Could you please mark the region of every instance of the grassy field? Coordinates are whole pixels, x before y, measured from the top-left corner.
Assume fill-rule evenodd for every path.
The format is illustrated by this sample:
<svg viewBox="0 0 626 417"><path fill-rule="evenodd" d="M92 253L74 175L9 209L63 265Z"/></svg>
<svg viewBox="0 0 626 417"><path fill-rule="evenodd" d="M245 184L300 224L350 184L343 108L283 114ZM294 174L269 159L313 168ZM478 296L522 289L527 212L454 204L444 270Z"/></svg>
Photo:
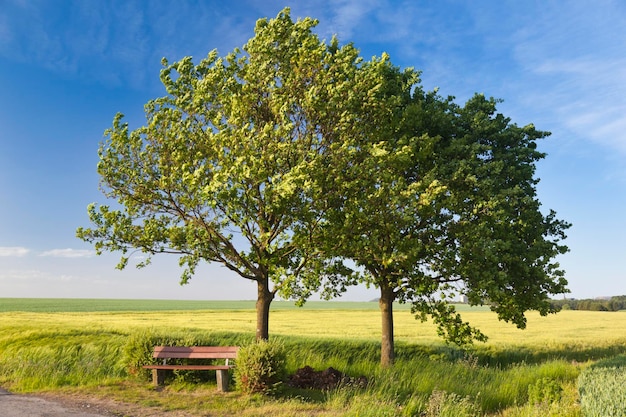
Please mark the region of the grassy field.
<svg viewBox="0 0 626 417"><path fill-rule="evenodd" d="M287 390L276 397L248 397L236 392L220 395L214 394L214 380L192 383L183 375L162 391L154 391L148 381L130 373L129 360L144 341L164 340L180 344L246 344L253 340L255 329L254 302L131 300L0 299L0 385L21 392L57 392L111 397L120 401L141 404L152 410L182 408L190 415L241 416L271 415L282 416L378 416L461 415L518 416L580 416L577 379L591 364L626 354L626 313L566 311L545 318L530 312L527 330L523 331L500 321L490 311L459 306L463 316L489 336L489 342L462 350L440 343L432 324L416 321L405 306L398 306L395 317L398 360L393 368L384 371L378 367L380 320L377 303L311 302L301 309L288 302L275 302L270 317L270 337L282 341L288 349L288 370L292 372L307 364L319 370L332 366L352 376L366 375L371 382L366 390L337 390L330 392L295 392Z"/></svg>

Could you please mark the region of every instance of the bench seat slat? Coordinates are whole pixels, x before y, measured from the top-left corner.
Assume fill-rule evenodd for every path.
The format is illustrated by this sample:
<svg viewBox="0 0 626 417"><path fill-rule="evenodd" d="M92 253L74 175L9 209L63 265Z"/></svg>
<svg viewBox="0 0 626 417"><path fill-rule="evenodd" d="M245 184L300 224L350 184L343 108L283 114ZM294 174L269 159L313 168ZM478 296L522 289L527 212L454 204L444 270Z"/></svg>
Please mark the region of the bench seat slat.
<svg viewBox="0 0 626 417"><path fill-rule="evenodd" d="M195 346L191 347L177 346L155 346L154 349L155 352L201 352L205 353L220 352L231 352L236 353L240 348L236 346Z"/></svg>
<svg viewBox="0 0 626 417"><path fill-rule="evenodd" d="M190 347L170 346L154 346L153 358L157 358L166 359L170 358L175 359L235 359L239 348L229 346L225 347L203 346Z"/></svg>
<svg viewBox="0 0 626 417"><path fill-rule="evenodd" d="M160 353L155 353L152 357L159 359L216 359L235 359L238 354L229 352L223 353L209 353L211 354L203 353L199 353L194 352L190 353L166 353L168 354Z"/></svg>
<svg viewBox="0 0 626 417"><path fill-rule="evenodd" d="M234 366L228 365L146 365L142 368L149 369L177 370L229 370Z"/></svg>

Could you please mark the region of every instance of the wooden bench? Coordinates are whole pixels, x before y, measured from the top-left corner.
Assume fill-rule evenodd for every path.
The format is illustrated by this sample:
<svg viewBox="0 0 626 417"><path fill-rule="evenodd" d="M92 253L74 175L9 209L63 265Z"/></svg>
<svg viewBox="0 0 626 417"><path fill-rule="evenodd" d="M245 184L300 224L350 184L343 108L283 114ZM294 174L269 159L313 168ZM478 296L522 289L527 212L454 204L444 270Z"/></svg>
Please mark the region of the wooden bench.
<svg viewBox="0 0 626 417"><path fill-rule="evenodd" d="M216 370L217 387L219 391L228 391L229 379L229 370L235 366L228 363L230 359L236 359L239 347L233 346L227 346L223 347L215 346L196 346L192 347L172 346L154 346L153 358L163 360L162 364L148 365L143 366L143 368L152 370L153 382L155 386L164 385L166 371L173 370ZM204 365L182 364L167 364L168 359L225 359L225 365Z"/></svg>

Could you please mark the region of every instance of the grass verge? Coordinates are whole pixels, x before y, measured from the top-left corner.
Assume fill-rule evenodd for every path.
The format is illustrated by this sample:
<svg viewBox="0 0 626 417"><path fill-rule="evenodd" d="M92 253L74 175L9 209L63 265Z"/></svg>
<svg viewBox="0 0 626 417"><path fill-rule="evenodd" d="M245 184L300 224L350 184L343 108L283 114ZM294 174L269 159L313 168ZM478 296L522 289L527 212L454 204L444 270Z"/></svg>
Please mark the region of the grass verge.
<svg viewBox="0 0 626 417"><path fill-rule="evenodd" d="M380 352L377 334L367 336L362 329L346 327L346 322L358 327L360 315L370 319L366 311L292 311L274 318L275 327L279 329L273 337L282 341L287 351L287 366L289 373L307 365L319 370L332 367L353 377L366 376L369 382L365 388L345 387L328 391L298 390L282 385L272 396L244 395L237 391L223 394L217 393L213 372L174 374L165 389L155 390L139 365L148 362L153 344L243 345L253 341L253 332L247 330L249 311L229 311L70 313L4 313L0 325L0 385L17 392L54 392L66 395L88 395L141 406L153 412L165 411L194 416L414 416L477 415L511 417L538 416L576 417L580 415L576 382L592 361L626 353L626 341L614 338L612 331L603 338L579 338L575 344L568 338L544 343L544 339L526 339L524 344L493 342L463 351L439 343L435 337L420 339L400 337L397 344L397 363L389 369L381 369L378 364ZM313 338L295 324L313 322L318 319L317 326L326 328L326 337L320 336L321 328L311 327ZM230 325L231 330L207 330L217 317ZM335 320L319 322L319 318L332 313ZM587 322L583 313L575 324ZM399 320L401 329L408 325ZM608 322L618 316L607 316ZM596 320L597 327L604 324Z"/></svg>

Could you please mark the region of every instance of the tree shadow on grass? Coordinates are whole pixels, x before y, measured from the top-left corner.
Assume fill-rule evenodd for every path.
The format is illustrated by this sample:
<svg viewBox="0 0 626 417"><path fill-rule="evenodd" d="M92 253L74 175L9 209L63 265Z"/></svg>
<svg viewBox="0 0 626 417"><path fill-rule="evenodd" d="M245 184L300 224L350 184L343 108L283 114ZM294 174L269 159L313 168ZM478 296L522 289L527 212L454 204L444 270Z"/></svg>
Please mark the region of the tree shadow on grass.
<svg viewBox="0 0 626 417"><path fill-rule="evenodd" d="M522 364L538 364L553 360L563 360L573 362L579 362L596 361L614 358L619 355L626 355L626 342L602 346L565 344L561 345L540 347L520 346L512 346L500 347L475 345L467 348L462 348L443 344L439 345L420 345L398 344L396 349L397 357L406 359L420 357L453 362L466 359L471 356L480 366L507 367ZM621 361L626 362L626 358Z"/></svg>

